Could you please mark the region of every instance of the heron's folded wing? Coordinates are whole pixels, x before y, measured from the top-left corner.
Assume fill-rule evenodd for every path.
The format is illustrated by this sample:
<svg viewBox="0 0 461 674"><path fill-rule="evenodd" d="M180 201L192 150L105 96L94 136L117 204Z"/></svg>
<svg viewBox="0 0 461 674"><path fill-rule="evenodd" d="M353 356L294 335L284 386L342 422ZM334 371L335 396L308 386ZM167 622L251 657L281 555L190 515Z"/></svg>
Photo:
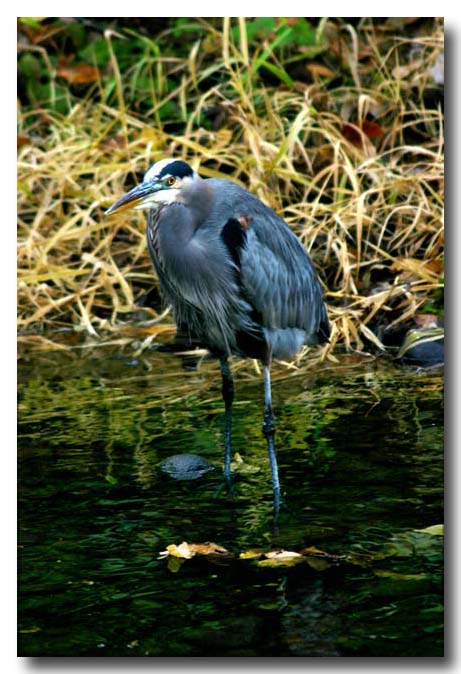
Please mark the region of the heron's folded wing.
<svg viewBox="0 0 461 674"><path fill-rule="evenodd" d="M245 243L240 250L240 268L242 287L249 301L261 317L261 322L265 327L278 329L293 328L304 329L308 335L315 336L320 331L324 337L328 326L321 288L311 261L302 245L283 221L274 218L274 221L261 223L256 219L251 220L246 232Z"/></svg>

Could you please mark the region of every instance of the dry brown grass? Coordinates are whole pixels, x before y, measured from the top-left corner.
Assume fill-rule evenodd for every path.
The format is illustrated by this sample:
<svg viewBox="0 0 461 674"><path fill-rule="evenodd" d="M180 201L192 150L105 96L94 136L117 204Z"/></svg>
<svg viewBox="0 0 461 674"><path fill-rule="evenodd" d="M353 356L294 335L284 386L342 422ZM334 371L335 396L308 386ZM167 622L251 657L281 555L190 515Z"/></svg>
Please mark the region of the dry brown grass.
<svg viewBox="0 0 461 674"><path fill-rule="evenodd" d="M240 19L241 39L234 43L227 19L220 29L205 23L208 41L191 47L189 58L174 62L159 55L149 63L158 78L167 78L172 69L181 73L181 85L160 99L147 119L142 119L124 103L124 91L130 83L130 73L121 73L112 51L112 67L117 86L118 106L83 99L64 117L19 110L19 133L30 140L19 149L18 168L18 324L22 341L43 348L58 348L65 343L65 328L94 338L151 344L159 335L172 333L171 316L150 309L150 321L134 323L130 315L138 297L156 282L146 248L144 214L134 213L106 218L103 211L125 190L127 175L131 186L155 159L175 155L186 159L204 176L231 177L251 190L283 216L310 251L324 284L332 327L331 343L323 354L331 358L338 343L351 350L383 349L375 324L403 322L416 314L440 284L443 272L443 113L426 105L424 93L431 85L431 70L443 49L443 24L435 21L433 34L408 43L396 39L390 48L388 36L377 36L372 28L344 28L338 39L354 85L331 88L320 77L305 85L271 87L248 75L256 56L254 47L245 40L245 21ZM169 133L158 124L158 108L167 98L183 109L183 132ZM212 104L226 115L226 123L216 131L199 126L200 114ZM361 124L371 113L381 129L379 141ZM208 77L213 68L221 82L201 93L198 85ZM384 268L385 281L373 280ZM368 54L365 68L360 49ZM304 353L292 367L303 363ZM210 66L210 49L216 58Z"/></svg>

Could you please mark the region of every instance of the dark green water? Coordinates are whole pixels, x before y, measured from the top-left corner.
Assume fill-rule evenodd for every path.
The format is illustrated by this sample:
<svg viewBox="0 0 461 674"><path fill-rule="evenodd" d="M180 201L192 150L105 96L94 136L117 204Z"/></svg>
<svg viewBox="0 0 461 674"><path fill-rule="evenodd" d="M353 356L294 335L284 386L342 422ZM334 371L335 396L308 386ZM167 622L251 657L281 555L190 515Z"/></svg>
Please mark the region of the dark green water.
<svg viewBox="0 0 461 674"><path fill-rule="evenodd" d="M286 502L274 527L269 467L262 432L262 382L242 374L236 376L237 398L234 417L233 450L241 455L245 467L236 477L232 501L228 496L221 474L223 420L218 367L208 362L197 371L186 371L179 356L154 353L139 361L102 349L82 358L80 352L22 356L19 371L19 655L28 656L443 656L442 537L418 530L443 522L443 395L441 371L417 374L386 364L351 362L274 382L279 471ZM238 554L254 548L298 551L312 546L341 557L337 564L263 568L255 561L238 559ZM169 544L215 542L237 555L218 564L198 555L173 572L160 554ZM160 472L158 464L168 456L184 452L198 454L217 467L196 481L177 482Z"/></svg>

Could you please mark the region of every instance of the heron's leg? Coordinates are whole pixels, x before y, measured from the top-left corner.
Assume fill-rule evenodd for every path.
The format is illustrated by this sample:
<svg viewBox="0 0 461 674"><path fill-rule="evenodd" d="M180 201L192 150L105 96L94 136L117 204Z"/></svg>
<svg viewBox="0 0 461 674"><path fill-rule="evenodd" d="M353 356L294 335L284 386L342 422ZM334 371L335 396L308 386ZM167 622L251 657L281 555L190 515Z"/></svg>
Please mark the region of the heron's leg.
<svg viewBox="0 0 461 674"><path fill-rule="evenodd" d="M278 473L278 469L275 446L275 425L272 407L270 364L264 366L264 380L265 402L264 414L263 431L267 441L271 473L274 495L274 507L277 514L281 501L280 486Z"/></svg>
<svg viewBox="0 0 461 674"><path fill-rule="evenodd" d="M220 359L220 363L222 378L222 393L225 406L225 416L224 439L225 448L224 465L224 474L227 481L230 482L231 472L230 463L231 465L231 438L232 416L232 404L234 397L234 384L228 363L227 358L224 357Z"/></svg>

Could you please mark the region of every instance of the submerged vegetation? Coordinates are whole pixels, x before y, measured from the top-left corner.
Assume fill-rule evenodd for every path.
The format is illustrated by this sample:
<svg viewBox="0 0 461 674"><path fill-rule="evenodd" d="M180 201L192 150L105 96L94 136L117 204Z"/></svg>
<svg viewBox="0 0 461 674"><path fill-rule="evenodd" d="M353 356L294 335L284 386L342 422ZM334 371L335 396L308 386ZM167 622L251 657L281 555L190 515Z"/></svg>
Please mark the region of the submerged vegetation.
<svg viewBox="0 0 461 674"><path fill-rule="evenodd" d="M19 19L18 203L19 225L18 300L20 341L41 348L59 348L68 343L70 333L145 346L174 331L171 315L162 308L145 241L145 216L138 212L106 218L103 211L124 191L140 181L149 164L164 156L181 156L205 177L228 177L244 185L283 216L310 251L323 283L332 327L331 342L323 354L332 359L335 346L358 351L380 350L394 342L392 336L413 326L421 314L440 315L443 302L443 21L439 19L290 19L263 17L223 19Z"/></svg>

